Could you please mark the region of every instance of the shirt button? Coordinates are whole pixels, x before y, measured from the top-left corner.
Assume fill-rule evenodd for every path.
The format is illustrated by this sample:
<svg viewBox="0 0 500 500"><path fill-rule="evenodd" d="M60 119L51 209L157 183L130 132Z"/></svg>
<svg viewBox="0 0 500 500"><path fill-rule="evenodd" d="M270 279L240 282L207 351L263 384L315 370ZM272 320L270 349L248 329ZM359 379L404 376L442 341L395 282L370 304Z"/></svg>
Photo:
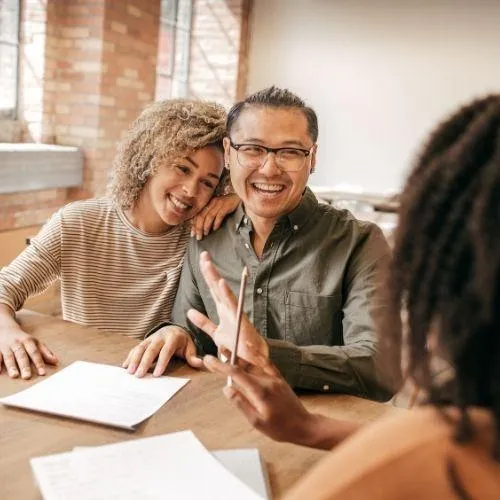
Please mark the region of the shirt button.
<svg viewBox="0 0 500 500"><path fill-rule="evenodd" d="M260 288L257 288L256 293L260 295L260 293L261 295L263 291L262 288L258 287Z"/></svg>
<svg viewBox="0 0 500 500"><path fill-rule="evenodd" d="M249 249L250 248L248 243L245 243L244 245L246 249Z"/></svg>
<svg viewBox="0 0 500 500"><path fill-rule="evenodd" d="M244 224L247 224L248 223L248 219L246 216L244 219Z"/></svg>
<svg viewBox="0 0 500 500"><path fill-rule="evenodd" d="M239 226L239 225L237 222L235 225L235 229L237 230Z"/></svg>
<svg viewBox="0 0 500 500"><path fill-rule="evenodd" d="M296 231L300 228L299 227L298 225L294 225L293 227L294 231Z"/></svg>
<svg viewBox="0 0 500 500"><path fill-rule="evenodd" d="M326 392L327 391L329 391L330 387L330 386L325 384L322 388L322 390Z"/></svg>

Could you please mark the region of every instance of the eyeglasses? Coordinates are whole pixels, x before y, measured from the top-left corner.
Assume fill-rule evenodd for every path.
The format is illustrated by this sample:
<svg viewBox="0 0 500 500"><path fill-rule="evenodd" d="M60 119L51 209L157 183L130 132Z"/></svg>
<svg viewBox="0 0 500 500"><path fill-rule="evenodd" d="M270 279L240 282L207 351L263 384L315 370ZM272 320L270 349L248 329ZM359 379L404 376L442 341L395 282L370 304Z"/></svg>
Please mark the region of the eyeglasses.
<svg viewBox="0 0 500 500"><path fill-rule="evenodd" d="M232 148L236 150L238 163L241 167L251 169L257 169L262 167L267 160L269 153L274 153L277 166L283 171L289 172L298 171L302 169L306 163L306 159L311 153L313 146L309 150L298 148L292 148L288 147L280 148L272 148L260 145L252 144L234 144L230 138L230 144Z"/></svg>

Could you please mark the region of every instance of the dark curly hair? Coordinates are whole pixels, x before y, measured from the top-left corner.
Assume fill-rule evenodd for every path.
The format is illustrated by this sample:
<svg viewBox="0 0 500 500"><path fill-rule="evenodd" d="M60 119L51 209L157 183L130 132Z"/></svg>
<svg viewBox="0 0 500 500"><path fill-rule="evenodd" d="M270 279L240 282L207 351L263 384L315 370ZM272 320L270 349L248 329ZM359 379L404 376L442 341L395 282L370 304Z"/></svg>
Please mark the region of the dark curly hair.
<svg viewBox="0 0 500 500"><path fill-rule="evenodd" d="M391 305L394 313L402 306L407 315L409 358L409 373L429 394L429 402L441 407L448 404L458 407L461 415L457 428L456 438L461 442L469 441L474 431L467 409L476 405L491 410L495 424L494 458L500 459L500 228L500 95L489 95L462 108L437 128L430 138L408 179L401 198L400 218L396 236L390 281ZM429 339L433 334L455 372L448 392L436 386L431 377Z"/></svg>

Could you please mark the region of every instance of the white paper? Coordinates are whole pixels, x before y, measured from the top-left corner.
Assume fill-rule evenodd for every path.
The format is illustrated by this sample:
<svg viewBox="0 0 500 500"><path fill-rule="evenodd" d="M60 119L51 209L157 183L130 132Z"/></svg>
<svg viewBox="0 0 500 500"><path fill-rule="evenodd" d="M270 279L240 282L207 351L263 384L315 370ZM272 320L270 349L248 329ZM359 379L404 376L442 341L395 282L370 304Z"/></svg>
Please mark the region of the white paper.
<svg viewBox="0 0 500 500"><path fill-rule="evenodd" d="M250 448L252 449L234 449L213 451L212 453L222 465L256 492L260 498L267 500L270 496L270 491L268 478L265 466L260 456L258 449Z"/></svg>
<svg viewBox="0 0 500 500"><path fill-rule="evenodd" d="M30 461L44 500L93 500L180 499L212 500L230 499L255 500L262 498L231 473L199 442L191 431L185 431L165 435L135 440L104 446L79 449L75 452L36 458Z"/></svg>
<svg viewBox="0 0 500 500"><path fill-rule="evenodd" d="M190 380L189 379L173 377L153 377L149 374L143 378L138 378L128 373L125 369L115 366L77 361L44 380L20 392L0 399L0 403L7 405L95 422L124 428L131 429L154 413Z"/></svg>

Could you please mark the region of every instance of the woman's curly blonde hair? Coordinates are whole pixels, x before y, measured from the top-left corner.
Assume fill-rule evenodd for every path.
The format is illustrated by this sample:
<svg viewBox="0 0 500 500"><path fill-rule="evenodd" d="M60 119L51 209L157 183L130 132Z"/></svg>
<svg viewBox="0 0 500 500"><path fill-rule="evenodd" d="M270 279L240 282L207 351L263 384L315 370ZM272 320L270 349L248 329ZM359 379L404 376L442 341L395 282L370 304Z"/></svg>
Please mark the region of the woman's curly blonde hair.
<svg viewBox="0 0 500 500"><path fill-rule="evenodd" d="M226 133L225 123L226 115L224 108L216 103L184 99L173 99L159 101L147 106L133 123L117 147L117 151L113 164L112 175L108 189L108 193L122 209L131 207L138 198L144 186L150 177L155 174L160 165L168 164L190 155L201 148L211 145L222 149L222 140ZM226 170L225 168L218 186L225 185Z"/></svg>

